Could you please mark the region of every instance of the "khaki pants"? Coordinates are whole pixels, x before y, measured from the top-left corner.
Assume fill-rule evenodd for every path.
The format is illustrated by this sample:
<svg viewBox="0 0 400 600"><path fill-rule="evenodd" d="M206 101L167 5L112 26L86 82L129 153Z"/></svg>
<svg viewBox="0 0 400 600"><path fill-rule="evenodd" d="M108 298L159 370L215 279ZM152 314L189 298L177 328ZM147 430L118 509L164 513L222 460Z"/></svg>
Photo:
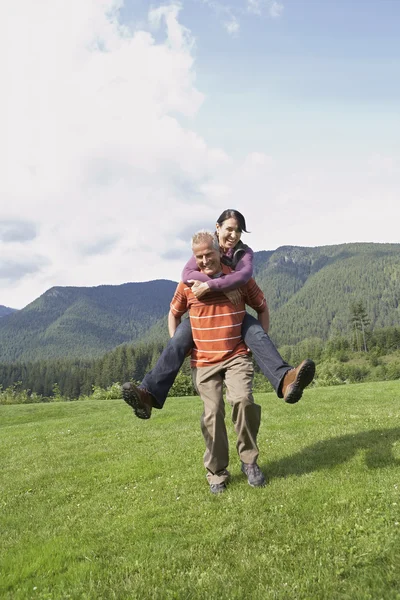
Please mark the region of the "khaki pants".
<svg viewBox="0 0 400 600"><path fill-rule="evenodd" d="M232 419L237 435L237 451L242 463L255 463L258 456L258 449L256 441L261 419L261 407L254 403L252 392L253 368L249 355L239 355L212 366L193 368L192 375L194 384L204 404L204 411L201 418L201 428L206 446L204 457L204 464L207 470L207 478L210 483L223 483L228 477L226 470L229 463L229 455L228 440L225 422L225 407L223 397L223 380L226 385L226 399L232 407Z"/></svg>

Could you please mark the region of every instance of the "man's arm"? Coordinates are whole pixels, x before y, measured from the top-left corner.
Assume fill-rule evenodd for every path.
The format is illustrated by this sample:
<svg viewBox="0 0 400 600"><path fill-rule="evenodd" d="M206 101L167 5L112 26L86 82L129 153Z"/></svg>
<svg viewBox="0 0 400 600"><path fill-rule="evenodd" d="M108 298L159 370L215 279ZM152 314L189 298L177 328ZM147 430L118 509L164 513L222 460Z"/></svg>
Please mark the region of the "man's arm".
<svg viewBox="0 0 400 600"><path fill-rule="evenodd" d="M268 333L269 327L269 320L270 322L269 313L269 309L267 303L265 306L265 310L262 312L258 313L258 319L262 327L266 333Z"/></svg>
<svg viewBox="0 0 400 600"><path fill-rule="evenodd" d="M168 330L171 338L173 337L177 328L181 322L181 319L188 309L188 303L185 291L185 286L183 282L180 282L177 287L175 291L174 295L170 304L170 310L168 314Z"/></svg>
<svg viewBox="0 0 400 600"><path fill-rule="evenodd" d="M171 338L173 337L177 328L181 322L181 317L178 317L173 314L171 310L170 309L168 316L168 330Z"/></svg>
<svg viewBox="0 0 400 600"><path fill-rule="evenodd" d="M257 313L259 322L266 333L268 333L269 327L269 309L264 295L262 291L256 283L253 277L246 286L245 290L246 294L245 298L245 302L254 309Z"/></svg>

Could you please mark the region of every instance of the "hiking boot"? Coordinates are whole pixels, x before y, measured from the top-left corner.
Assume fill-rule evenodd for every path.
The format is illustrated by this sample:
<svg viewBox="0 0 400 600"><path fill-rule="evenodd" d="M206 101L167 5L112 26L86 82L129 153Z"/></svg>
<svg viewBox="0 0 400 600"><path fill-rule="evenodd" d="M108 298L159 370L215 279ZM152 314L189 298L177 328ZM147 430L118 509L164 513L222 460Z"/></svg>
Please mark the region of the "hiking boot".
<svg viewBox="0 0 400 600"><path fill-rule="evenodd" d="M226 469L224 469L215 474L226 479L224 481L217 483L210 482L209 479L214 476L211 472L207 472L206 477L209 482L210 488L210 492L216 495L225 492L228 481L230 477L230 472Z"/></svg>
<svg viewBox="0 0 400 600"><path fill-rule="evenodd" d="M141 419L148 419L150 418L153 405L153 397L146 389L135 386L132 382L123 383L122 390L123 400L132 408L136 416Z"/></svg>
<svg viewBox="0 0 400 600"><path fill-rule="evenodd" d="M266 482L264 475L259 467L256 462L252 464L248 464L241 462L241 470L247 477L249 485L253 487L263 487Z"/></svg>
<svg viewBox="0 0 400 600"><path fill-rule="evenodd" d="M304 388L312 382L315 374L315 364L311 359L306 359L296 368L288 371L283 378L282 391L284 401L291 404L298 402L302 396Z"/></svg>
<svg viewBox="0 0 400 600"><path fill-rule="evenodd" d="M210 484L210 492L215 495L225 492L227 488L225 482L221 483L214 483Z"/></svg>

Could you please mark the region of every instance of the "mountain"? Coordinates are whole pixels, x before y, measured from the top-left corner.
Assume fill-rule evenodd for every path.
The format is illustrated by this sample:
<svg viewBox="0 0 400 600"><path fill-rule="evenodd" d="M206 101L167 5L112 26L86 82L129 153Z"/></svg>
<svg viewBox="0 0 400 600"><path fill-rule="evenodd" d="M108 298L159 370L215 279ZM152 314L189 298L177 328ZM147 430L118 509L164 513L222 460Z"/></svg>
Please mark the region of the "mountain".
<svg viewBox="0 0 400 600"><path fill-rule="evenodd" d="M109 350L125 342L133 342L141 337L160 319L166 315L169 309L169 304L177 284L167 279L141 283L128 283L116 286L80 287L53 287L26 307L4 319L0 319L0 361L7 362L67 357L81 358L101 356Z"/></svg>
<svg viewBox="0 0 400 600"><path fill-rule="evenodd" d="M349 330L352 301L363 301L372 327L400 326L400 244L355 243L312 248L285 246L273 251L255 252L254 267L256 280L265 293L271 313L271 337L277 345L292 344L313 336L327 339L337 334L344 334ZM117 286L79 287L54 287L23 309L8 315L0 320L0 362L26 361L63 357L84 358L97 357L123 343L165 341L167 337L166 316L177 283L166 280L159 280L143 283L129 283Z"/></svg>
<svg viewBox="0 0 400 600"><path fill-rule="evenodd" d="M13 313L16 312L16 309L11 308L1 305L0 306L0 318L4 317Z"/></svg>
<svg viewBox="0 0 400 600"><path fill-rule="evenodd" d="M255 253L255 277L266 296L271 312L271 336L277 345L294 344L306 338L315 336L326 339L335 335L346 333L349 327L351 303L355 301L362 301L366 309L372 327L398 326L400 322L400 244L355 243L313 248L283 246L272 253Z"/></svg>

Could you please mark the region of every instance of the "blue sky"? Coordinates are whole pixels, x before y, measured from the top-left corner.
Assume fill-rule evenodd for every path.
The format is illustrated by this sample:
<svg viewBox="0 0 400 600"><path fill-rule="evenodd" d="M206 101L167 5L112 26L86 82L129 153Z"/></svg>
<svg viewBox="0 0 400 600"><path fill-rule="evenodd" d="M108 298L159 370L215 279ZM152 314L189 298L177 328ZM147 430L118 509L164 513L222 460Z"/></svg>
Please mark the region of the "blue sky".
<svg viewBox="0 0 400 600"><path fill-rule="evenodd" d="M208 7L199 3L185 3L182 12L182 21L192 28L197 40L196 67L198 88L207 90L207 99L196 117L196 128L202 132L207 131L207 139L224 147L226 136L244 152L258 151L297 154L307 146L310 156L343 152L368 152L370 143L374 151L393 151L398 148L400 128L399 114L400 98L400 46L398 34L400 19L400 4L395 2L345 2L297 1L285 2L281 17L272 19L265 10L261 16L240 14L240 30L233 36L223 35L220 22L211 15ZM235 2L234 6L243 8L243 3ZM236 128L231 126L240 116Z"/></svg>
<svg viewBox="0 0 400 600"><path fill-rule="evenodd" d="M0 32L6 102L0 116L6 135L0 142L6 171L0 182L0 195L7 200L0 206L0 304L21 308L54 285L100 285L164 278L179 280L182 266L190 254L190 233L202 227L211 228L224 208L236 208L245 214L251 234L244 239L256 250L271 250L283 245L316 246L360 241L398 242L400 171L400 44L399 40L400 4L397 0L366 1L268 0L188 0L164 3L139 0L46 0L33 6L29 0L17 0L1 8Z"/></svg>

